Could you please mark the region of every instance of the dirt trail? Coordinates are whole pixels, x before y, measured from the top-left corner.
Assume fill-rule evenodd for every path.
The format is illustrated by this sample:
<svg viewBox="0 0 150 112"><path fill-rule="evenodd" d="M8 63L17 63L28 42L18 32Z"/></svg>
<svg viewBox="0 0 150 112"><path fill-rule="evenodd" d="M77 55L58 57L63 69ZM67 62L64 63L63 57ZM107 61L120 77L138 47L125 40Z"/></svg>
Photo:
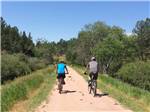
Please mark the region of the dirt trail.
<svg viewBox="0 0 150 112"><path fill-rule="evenodd" d="M102 112L132 112L132 111L123 107L114 99L106 95L104 95L99 91L98 90L98 95L95 97L88 93L87 87L87 83L76 71L69 67L68 66L69 72L69 74L67 75L65 80L66 84L63 88L63 93L61 94L58 93L57 86L55 86L53 92L48 96L47 100L42 103L35 111L36 112L61 112L59 111L63 112L67 111L69 112L82 111Z"/></svg>

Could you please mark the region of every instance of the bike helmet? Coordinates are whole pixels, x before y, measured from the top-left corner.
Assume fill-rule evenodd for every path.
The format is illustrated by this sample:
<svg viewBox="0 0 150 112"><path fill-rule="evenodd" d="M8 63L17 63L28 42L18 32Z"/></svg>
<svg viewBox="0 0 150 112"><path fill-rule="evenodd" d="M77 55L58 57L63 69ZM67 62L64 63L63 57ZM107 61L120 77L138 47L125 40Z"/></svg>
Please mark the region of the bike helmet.
<svg viewBox="0 0 150 112"><path fill-rule="evenodd" d="M91 58L92 61L97 59L94 57Z"/></svg>

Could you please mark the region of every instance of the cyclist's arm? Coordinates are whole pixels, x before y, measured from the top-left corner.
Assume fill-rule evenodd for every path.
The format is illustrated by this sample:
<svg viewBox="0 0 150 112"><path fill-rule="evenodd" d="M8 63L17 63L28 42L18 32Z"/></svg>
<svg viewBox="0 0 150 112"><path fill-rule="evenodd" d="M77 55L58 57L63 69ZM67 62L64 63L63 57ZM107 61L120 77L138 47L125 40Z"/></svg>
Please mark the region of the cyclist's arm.
<svg viewBox="0 0 150 112"><path fill-rule="evenodd" d="M67 68L65 64L65 68L67 72L67 75L69 73Z"/></svg>
<svg viewBox="0 0 150 112"><path fill-rule="evenodd" d="M89 68L89 62L86 67L86 71L84 72L87 72Z"/></svg>

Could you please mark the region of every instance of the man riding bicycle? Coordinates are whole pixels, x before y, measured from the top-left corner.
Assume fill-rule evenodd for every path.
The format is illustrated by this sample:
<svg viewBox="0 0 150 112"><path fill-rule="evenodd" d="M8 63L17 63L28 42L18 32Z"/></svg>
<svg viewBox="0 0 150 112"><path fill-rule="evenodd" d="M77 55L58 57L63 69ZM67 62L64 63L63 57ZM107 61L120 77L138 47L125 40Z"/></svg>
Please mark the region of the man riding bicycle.
<svg viewBox="0 0 150 112"><path fill-rule="evenodd" d="M87 70L89 70L89 78L90 76L89 85L90 85L92 77L93 75L93 80L97 80L98 76L99 69L98 62L97 62L95 57L92 57L90 62L89 62L87 66Z"/></svg>
<svg viewBox="0 0 150 112"><path fill-rule="evenodd" d="M62 78L63 80L63 84L65 84L64 78L66 77L65 74L68 74L68 68L67 70L66 64L62 61L60 61L57 65L56 73L57 75L57 79L58 79ZM65 73L65 69L66 71L67 73Z"/></svg>

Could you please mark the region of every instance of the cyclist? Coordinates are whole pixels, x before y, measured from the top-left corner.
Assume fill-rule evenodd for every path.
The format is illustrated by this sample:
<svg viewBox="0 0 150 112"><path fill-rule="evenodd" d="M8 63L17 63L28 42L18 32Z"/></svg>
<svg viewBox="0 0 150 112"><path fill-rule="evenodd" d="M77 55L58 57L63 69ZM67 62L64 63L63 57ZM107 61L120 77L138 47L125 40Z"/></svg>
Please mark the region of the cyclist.
<svg viewBox="0 0 150 112"><path fill-rule="evenodd" d="M65 81L64 80L66 76L64 75L67 74L68 74L68 69L67 68L65 63L63 62L65 61L60 61L57 65L56 71L57 77L57 79L63 78L63 84L65 84ZM65 73L65 69L66 71L67 73Z"/></svg>
<svg viewBox="0 0 150 112"><path fill-rule="evenodd" d="M88 82L89 86L91 83L92 76L93 74L93 79L96 80L97 80L98 76L99 69L98 62L97 62L95 57L92 57L91 60L87 65L87 70L89 71L89 75L90 79ZM85 73L86 75L86 72Z"/></svg>

